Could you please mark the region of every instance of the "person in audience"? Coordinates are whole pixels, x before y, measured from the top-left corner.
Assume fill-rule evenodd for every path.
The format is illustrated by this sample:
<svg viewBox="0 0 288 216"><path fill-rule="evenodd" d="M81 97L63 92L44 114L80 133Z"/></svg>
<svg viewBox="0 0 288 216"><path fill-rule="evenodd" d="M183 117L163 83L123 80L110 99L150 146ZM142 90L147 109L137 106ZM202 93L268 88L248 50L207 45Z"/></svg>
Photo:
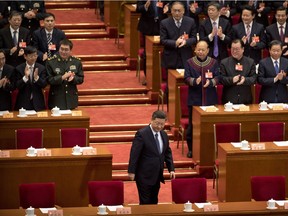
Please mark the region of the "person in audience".
<svg viewBox="0 0 288 216"><path fill-rule="evenodd" d="M164 161L170 173L170 178L175 179L174 165L172 153L171 149L169 145L169 139L167 133L163 130L164 128L167 117L163 111L158 110L153 112L150 124L136 132L131 148L128 169L128 175L131 180L135 180L137 186L140 204L140 205L147 204L158 204L158 195L160 188L160 182L164 183L164 178L163 174L164 166Z"/></svg>
<svg viewBox="0 0 288 216"><path fill-rule="evenodd" d="M199 41L195 48L195 56L187 60L185 67L185 71L184 78L185 82L189 87L189 91L187 101L189 112L189 122L188 127L186 131L186 137L188 149L187 157L192 159L192 129L193 131L192 122L192 112L193 106L200 106L213 105L217 104L217 94L215 86L217 85L218 81L219 70L219 66L216 60L208 56L209 50L209 44L205 41Z"/></svg>
<svg viewBox="0 0 288 216"><path fill-rule="evenodd" d="M271 41L276 40L281 41L284 48L282 54L284 55L282 56L288 57L288 51L287 47L288 43L288 25L286 21L287 19L287 10L285 7L281 6L277 8L276 11L275 17L277 22L272 24L266 28L267 42L269 45Z"/></svg>
<svg viewBox="0 0 288 216"><path fill-rule="evenodd" d="M168 6L169 4L165 1L161 1L149 0L145 1L141 0L137 0L137 3L136 12L141 13L137 28L140 33L140 42L144 49L144 52L142 57L143 61L143 69L145 77L146 75L146 59L145 36L152 36L159 35L160 24L161 20L167 17L166 13L167 13L169 9ZM146 80L143 80L142 84L146 86Z"/></svg>
<svg viewBox="0 0 288 216"><path fill-rule="evenodd" d="M244 55L253 59L257 65L261 59L261 52L266 46L266 36L264 32L264 26L254 21L255 13L255 11L251 6L247 5L243 8L242 15L242 22L232 27L233 37L231 38L236 39L240 39L243 41L244 45Z"/></svg>
<svg viewBox="0 0 288 216"><path fill-rule="evenodd" d="M16 67L15 84L18 90L17 98L16 99L15 110L23 108L27 110L31 110L40 111L45 109L45 101L43 91L47 84L46 80L47 76L46 71L44 66L36 62L37 58L37 49L31 46L27 46L24 50L24 57L27 63L23 63Z"/></svg>
<svg viewBox="0 0 288 216"><path fill-rule="evenodd" d="M6 1L1 1L0 8L0 29L5 27L9 22L8 21L9 15L8 2Z"/></svg>
<svg viewBox="0 0 288 216"><path fill-rule="evenodd" d="M12 11L9 17L9 21L10 25L2 29L0 29L0 48L4 50L5 52L6 59L6 63L15 67L20 64L25 62L25 60L23 56L24 54L24 48L29 45L30 41L29 30L25 28L20 26L22 21L22 14L16 11Z"/></svg>
<svg viewBox="0 0 288 216"><path fill-rule="evenodd" d="M214 58L218 60L218 62L227 57L228 57L228 46L230 46L232 34L231 30L231 26L230 22L226 19L220 17L220 4L216 2L210 2L208 5L208 13L209 19L207 19L201 24L199 28L199 32L200 40L205 40L209 45L209 56Z"/></svg>
<svg viewBox="0 0 288 216"><path fill-rule="evenodd" d="M30 32L30 36L32 36L32 33L39 28L40 28L40 20L43 20L45 13L46 13L45 2L44 0L33 1L29 0L24 0L20 1L12 1L11 4L11 11L17 11L23 14L23 20L21 24L21 26L27 28Z"/></svg>
<svg viewBox="0 0 288 216"><path fill-rule="evenodd" d="M77 86L83 83L84 79L84 75L82 67L82 63L80 59L75 57L71 55L72 53L73 44L69 39L65 39L60 42L59 54L54 55L53 57L46 62L46 68L48 76L48 82L50 85L48 104L49 110L56 106L62 110L70 109L74 109L78 107L78 91Z"/></svg>
<svg viewBox="0 0 288 216"><path fill-rule="evenodd" d="M260 101L265 101L269 103L288 103L288 95L287 88L288 80L287 76L288 68L288 58L281 57L282 51L282 45L281 41L274 40L269 43L269 49L270 57L261 60L259 64L258 73L258 83L262 85L260 96Z"/></svg>
<svg viewBox="0 0 288 216"><path fill-rule="evenodd" d="M164 47L162 61L162 66L167 69L184 68L187 60L192 57L192 45L196 44L197 41L196 36L197 28L196 30L196 25L193 19L184 15L184 6L181 2L173 2L171 9L172 17L167 18L161 21L160 26L160 42Z"/></svg>
<svg viewBox="0 0 288 216"><path fill-rule="evenodd" d="M243 40L239 39L232 40L231 48L231 52L232 56L229 57L222 60L220 66L220 80L223 85L223 89L222 102L224 104L228 102L235 104L252 104L253 100L252 94L251 87L256 81L257 76L256 73L256 69L254 60L248 57L244 56L244 44Z"/></svg>
<svg viewBox="0 0 288 216"><path fill-rule="evenodd" d="M269 24L269 19L268 17L271 10L271 1L249 0L245 0L249 3L247 4L252 7L255 12L255 21L258 23L263 25L265 29Z"/></svg>
<svg viewBox="0 0 288 216"><path fill-rule="evenodd" d="M14 89L13 81L14 77L15 68L5 63L6 58L5 57L5 51L0 49L0 111L10 110L11 112L12 108L12 104L11 91L15 90Z"/></svg>
<svg viewBox="0 0 288 216"><path fill-rule="evenodd" d="M60 44L60 41L66 38L65 33L61 30L57 28L55 28L55 18L54 14L50 13L46 13L44 17L44 27L34 31L32 38L32 45L37 48L38 52L38 62L44 64L48 58L50 58L59 51Z"/></svg>

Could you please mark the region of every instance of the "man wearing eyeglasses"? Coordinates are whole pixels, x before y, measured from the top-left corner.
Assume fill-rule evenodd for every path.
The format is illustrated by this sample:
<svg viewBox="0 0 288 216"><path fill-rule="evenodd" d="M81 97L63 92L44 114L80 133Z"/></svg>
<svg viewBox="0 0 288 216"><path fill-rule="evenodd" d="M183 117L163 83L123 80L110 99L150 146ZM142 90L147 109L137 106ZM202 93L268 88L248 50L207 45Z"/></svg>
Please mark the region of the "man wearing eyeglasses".
<svg viewBox="0 0 288 216"><path fill-rule="evenodd" d="M140 204L158 204L158 195L160 188L160 182L164 183L164 178L163 174L164 166L164 161L170 173L170 178L173 179L175 178L174 166L171 148L169 146L169 140L168 136L164 130L164 128L167 116L163 111L158 110L153 113L150 125L147 126L141 129L136 133L132 144L128 169L128 175L131 180L135 180L137 187L139 196Z"/></svg>

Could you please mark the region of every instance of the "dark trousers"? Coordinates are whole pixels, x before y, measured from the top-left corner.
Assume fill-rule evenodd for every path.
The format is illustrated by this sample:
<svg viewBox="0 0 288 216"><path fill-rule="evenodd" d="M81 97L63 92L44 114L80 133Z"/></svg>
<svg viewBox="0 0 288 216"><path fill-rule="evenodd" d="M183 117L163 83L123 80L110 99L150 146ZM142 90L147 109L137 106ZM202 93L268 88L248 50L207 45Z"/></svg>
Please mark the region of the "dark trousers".
<svg viewBox="0 0 288 216"><path fill-rule="evenodd" d="M193 139L192 135L193 136L192 132L193 128L192 121L192 112L193 106L188 106L189 114L189 122L188 127L186 131L186 138L188 149L188 150L192 152L193 150L192 137Z"/></svg>
<svg viewBox="0 0 288 216"><path fill-rule="evenodd" d="M138 191L140 205L149 204L158 204L158 196L160 188L160 180L154 185L147 185L140 183L136 181L136 183Z"/></svg>

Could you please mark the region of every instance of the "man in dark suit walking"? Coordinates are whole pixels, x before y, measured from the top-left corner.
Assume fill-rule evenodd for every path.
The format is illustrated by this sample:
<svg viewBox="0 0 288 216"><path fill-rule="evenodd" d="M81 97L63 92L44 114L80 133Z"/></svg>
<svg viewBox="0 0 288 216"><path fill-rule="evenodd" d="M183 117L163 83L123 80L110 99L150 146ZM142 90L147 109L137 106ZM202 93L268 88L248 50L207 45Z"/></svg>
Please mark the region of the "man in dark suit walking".
<svg viewBox="0 0 288 216"><path fill-rule="evenodd" d="M254 59L256 65L257 64L258 64L262 57L261 51L266 47L266 36L264 32L264 26L254 21L255 13L255 11L251 6L247 5L243 8L242 15L242 22L238 24L233 26L233 39L240 39L243 41L244 45L244 55L253 59Z"/></svg>
<svg viewBox="0 0 288 216"><path fill-rule="evenodd" d="M3 50L0 50L0 111L10 110L11 112L12 108L12 104L11 91L15 90L14 89L13 80L14 76L15 68L9 65L5 64L5 54Z"/></svg>
<svg viewBox="0 0 288 216"><path fill-rule="evenodd" d="M288 80L287 76L288 68L288 59L281 57L282 49L282 42L275 40L269 44L269 49L270 57L261 60L259 64L258 75L258 81L262 86L260 94L260 101L265 101L269 103L288 103L288 93L287 88Z"/></svg>
<svg viewBox="0 0 288 216"><path fill-rule="evenodd" d="M35 31L34 32L32 38L32 45L37 48L38 52L38 62L44 64L47 59L50 58L59 51L60 43L60 41L66 38L65 33L61 30L57 28L55 28L55 18L54 14L50 13L47 13L44 18L44 27Z"/></svg>
<svg viewBox="0 0 288 216"><path fill-rule="evenodd" d="M135 135L132 145L130 155L128 170L128 174L131 180L135 180L137 187L139 196L140 204L158 204L158 195L160 187L160 182L164 183L164 178L163 174L164 166L164 161L170 173L170 178L175 178L173 158L171 149L169 146L169 139L167 134L163 129L165 125L166 119L166 114L162 111L158 110L153 113L150 125L147 126L139 130Z"/></svg>

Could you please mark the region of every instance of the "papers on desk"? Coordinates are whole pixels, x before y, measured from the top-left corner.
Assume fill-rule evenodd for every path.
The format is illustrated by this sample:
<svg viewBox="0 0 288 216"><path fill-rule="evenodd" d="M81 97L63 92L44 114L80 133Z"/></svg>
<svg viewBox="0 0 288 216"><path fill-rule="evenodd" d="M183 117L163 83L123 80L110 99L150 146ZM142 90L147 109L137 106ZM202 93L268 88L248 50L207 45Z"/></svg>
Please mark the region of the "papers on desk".
<svg viewBox="0 0 288 216"><path fill-rule="evenodd" d="M25 114L28 115L36 115L37 114L35 110L26 110Z"/></svg>
<svg viewBox="0 0 288 216"><path fill-rule="evenodd" d="M280 206L284 206L285 203L288 203L288 200L276 200L276 204Z"/></svg>
<svg viewBox="0 0 288 216"><path fill-rule="evenodd" d="M70 110L59 110L59 113L62 115L68 114L72 114L72 111Z"/></svg>
<svg viewBox="0 0 288 216"><path fill-rule="evenodd" d="M284 108L286 108L285 104L281 103L269 103L268 106L270 109L273 109L274 106L282 106L284 110Z"/></svg>
<svg viewBox="0 0 288 216"><path fill-rule="evenodd" d="M181 74L182 72L184 75L184 71L186 70L182 69L176 69L177 72Z"/></svg>
<svg viewBox="0 0 288 216"><path fill-rule="evenodd" d="M195 203L195 205L199 208L204 208L204 205L212 205L212 203L208 202L204 202L206 203Z"/></svg>
<svg viewBox="0 0 288 216"><path fill-rule="evenodd" d="M0 111L0 116L2 116L7 113L9 113L9 111L7 110L3 111Z"/></svg>
<svg viewBox="0 0 288 216"><path fill-rule="evenodd" d="M240 109L240 106L245 106L245 104L234 104L232 105L233 109Z"/></svg>
<svg viewBox="0 0 288 216"><path fill-rule="evenodd" d="M123 205L117 205L113 206L107 206L108 210L111 211L116 211L117 208L123 208Z"/></svg>
<svg viewBox="0 0 288 216"><path fill-rule="evenodd" d="M136 9L137 8L137 4L132 4L132 6Z"/></svg>
<svg viewBox="0 0 288 216"><path fill-rule="evenodd" d="M242 143L240 142L231 142L232 145L236 148L241 148L242 147Z"/></svg>
<svg viewBox="0 0 288 216"><path fill-rule="evenodd" d="M207 109L211 108L215 108L217 110L219 109L213 105L211 106L200 106L200 108L204 111L208 110L206 109L209 108Z"/></svg>
<svg viewBox="0 0 288 216"><path fill-rule="evenodd" d="M288 141L274 141L273 143L276 145L281 147L282 146L288 146Z"/></svg>
<svg viewBox="0 0 288 216"><path fill-rule="evenodd" d="M44 214L48 214L48 211L51 210L58 210L54 207L52 208L39 208L42 213Z"/></svg>

